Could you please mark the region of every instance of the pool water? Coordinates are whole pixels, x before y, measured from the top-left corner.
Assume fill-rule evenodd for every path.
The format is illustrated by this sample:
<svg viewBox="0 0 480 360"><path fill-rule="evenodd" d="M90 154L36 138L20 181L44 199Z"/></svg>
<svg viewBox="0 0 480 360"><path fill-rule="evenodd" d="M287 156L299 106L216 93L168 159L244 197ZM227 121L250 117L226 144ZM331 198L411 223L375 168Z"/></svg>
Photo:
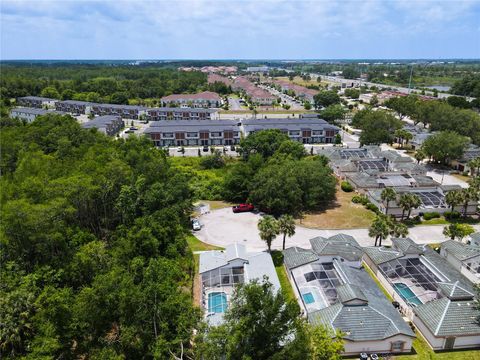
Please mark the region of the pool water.
<svg viewBox="0 0 480 360"><path fill-rule="evenodd" d="M423 304L416 296L412 291L413 290L409 289L407 285L403 283L394 283L393 286L396 291L407 303L411 303L415 305L421 305Z"/></svg>
<svg viewBox="0 0 480 360"><path fill-rule="evenodd" d="M208 294L208 312L211 313L223 313L226 311L227 307L227 297L225 293L223 292L214 292Z"/></svg>
<svg viewBox="0 0 480 360"><path fill-rule="evenodd" d="M306 304L310 304L315 302L315 300L312 294L312 293L308 292L310 293L305 293L302 295L303 299Z"/></svg>

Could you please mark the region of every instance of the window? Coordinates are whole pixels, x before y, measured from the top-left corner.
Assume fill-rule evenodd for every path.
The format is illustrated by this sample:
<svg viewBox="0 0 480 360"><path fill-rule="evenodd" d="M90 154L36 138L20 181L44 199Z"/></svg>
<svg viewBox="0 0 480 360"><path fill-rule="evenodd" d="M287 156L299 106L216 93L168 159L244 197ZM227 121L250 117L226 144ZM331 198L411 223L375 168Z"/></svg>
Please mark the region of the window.
<svg viewBox="0 0 480 360"><path fill-rule="evenodd" d="M398 352L403 351L404 343L403 341L396 341L398 342L393 342L391 345L391 351L394 352Z"/></svg>
<svg viewBox="0 0 480 360"><path fill-rule="evenodd" d="M314 135L322 135L323 133L323 131L321 130L313 130L312 133Z"/></svg>
<svg viewBox="0 0 480 360"><path fill-rule="evenodd" d="M289 131L289 135L292 136L298 136L300 135L300 131Z"/></svg>
<svg viewBox="0 0 480 360"><path fill-rule="evenodd" d="M187 134L187 138L189 138L198 137L198 133L196 132L188 132Z"/></svg>
<svg viewBox="0 0 480 360"><path fill-rule="evenodd" d="M210 133L211 137L221 137L222 135L222 133L220 132L212 132Z"/></svg>
<svg viewBox="0 0 480 360"><path fill-rule="evenodd" d="M174 134L173 136L173 133L162 133L162 137L165 138L173 138Z"/></svg>

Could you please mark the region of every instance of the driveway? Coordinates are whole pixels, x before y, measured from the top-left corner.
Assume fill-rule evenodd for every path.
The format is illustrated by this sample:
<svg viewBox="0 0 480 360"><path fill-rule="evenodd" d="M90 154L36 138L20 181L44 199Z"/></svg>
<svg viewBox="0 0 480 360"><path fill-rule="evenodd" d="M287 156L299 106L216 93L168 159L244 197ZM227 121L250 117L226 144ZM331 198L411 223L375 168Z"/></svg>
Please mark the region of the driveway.
<svg viewBox="0 0 480 360"><path fill-rule="evenodd" d="M249 251L260 251L266 249L266 244L260 238L258 234L257 225L261 215L254 213L244 213L234 214L230 208L215 210L207 214L203 215L199 218L203 226L201 230L194 234L202 241L212 245L224 247L229 244L237 242L245 245ZM310 248L309 239L318 236L328 237L340 233L351 235L358 241L361 246L370 246L374 245L374 240L368 236L368 229L323 230L311 229L297 225L296 234L291 238L287 238L286 242L286 246L296 246ZM409 236L416 242L421 244L441 242L447 240L442 233L444 225L431 225L429 226L418 226L411 228ZM282 245L282 236L278 236L272 243L272 249L281 249ZM384 241L385 246L392 243L388 239ZM476 231L480 231L480 225L474 225Z"/></svg>
<svg viewBox="0 0 480 360"><path fill-rule="evenodd" d="M228 97L229 109L232 110L242 110L242 105L241 107L240 101L238 98Z"/></svg>

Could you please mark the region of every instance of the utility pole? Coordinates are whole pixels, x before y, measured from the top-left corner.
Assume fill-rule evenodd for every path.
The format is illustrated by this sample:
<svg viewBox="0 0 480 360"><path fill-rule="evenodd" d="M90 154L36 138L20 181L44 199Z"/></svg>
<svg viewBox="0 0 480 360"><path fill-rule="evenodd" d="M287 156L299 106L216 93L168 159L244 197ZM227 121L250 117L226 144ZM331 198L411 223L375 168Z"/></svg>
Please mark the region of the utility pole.
<svg viewBox="0 0 480 360"><path fill-rule="evenodd" d="M409 80L408 90L408 94L410 94L411 90L411 85L413 70L413 65L412 63L411 68Z"/></svg>

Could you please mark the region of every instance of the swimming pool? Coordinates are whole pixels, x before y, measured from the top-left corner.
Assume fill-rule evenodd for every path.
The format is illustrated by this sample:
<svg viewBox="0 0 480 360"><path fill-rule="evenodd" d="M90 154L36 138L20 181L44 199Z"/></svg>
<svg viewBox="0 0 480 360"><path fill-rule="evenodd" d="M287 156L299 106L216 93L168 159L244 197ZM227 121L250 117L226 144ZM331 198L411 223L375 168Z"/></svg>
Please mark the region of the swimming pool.
<svg viewBox="0 0 480 360"><path fill-rule="evenodd" d="M213 292L208 294L208 312L211 313L223 313L226 311L227 307L227 297L225 293L223 292Z"/></svg>
<svg viewBox="0 0 480 360"><path fill-rule="evenodd" d="M315 299L311 292L302 294L303 299L306 304L310 304L315 302Z"/></svg>
<svg viewBox="0 0 480 360"><path fill-rule="evenodd" d="M407 285L403 283L394 283L393 286L397 293L408 303L410 303L416 305L421 305L423 304L416 296L411 289L409 289Z"/></svg>

